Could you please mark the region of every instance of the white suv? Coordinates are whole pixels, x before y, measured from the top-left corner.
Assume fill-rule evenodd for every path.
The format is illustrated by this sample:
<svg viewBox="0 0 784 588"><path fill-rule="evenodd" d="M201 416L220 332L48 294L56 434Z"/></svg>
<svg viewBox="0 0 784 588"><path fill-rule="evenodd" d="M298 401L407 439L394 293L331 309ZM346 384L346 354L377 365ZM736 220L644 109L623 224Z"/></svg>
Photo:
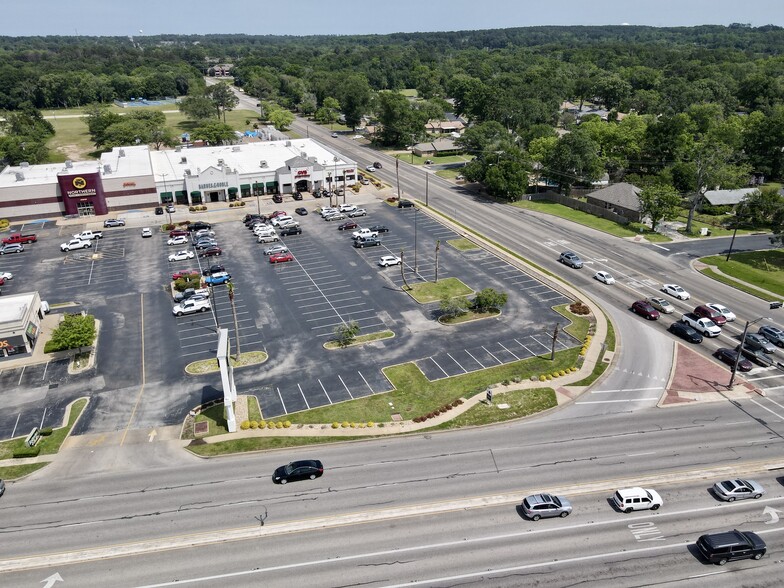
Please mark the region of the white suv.
<svg viewBox="0 0 784 588"><path fill-rule="evenodd" d="M635 510L657 510L663 503L661 497L655 490L638 487L617 490L613 496L613 501L617 508L625 513L629 513Z"/></svg>
<svg viewBox="0 0 784 588"><path fill-rule="evenodd" d="M341 204L339 208L339 212L345 213L352 212L356 210L357 210L357 206L353 204Z"/></svg>

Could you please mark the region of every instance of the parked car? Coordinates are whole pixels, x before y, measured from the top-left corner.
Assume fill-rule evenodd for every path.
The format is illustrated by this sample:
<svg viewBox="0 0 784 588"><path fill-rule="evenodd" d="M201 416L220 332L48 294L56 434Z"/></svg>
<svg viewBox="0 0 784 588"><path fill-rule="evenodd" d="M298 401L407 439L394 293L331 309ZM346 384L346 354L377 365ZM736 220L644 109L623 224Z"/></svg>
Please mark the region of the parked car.
<svg viewBox="0 0 784 588"><path fill-rule="evenodd" d="M680 322L674 322L669 326L668 331L677 336L684 339L689 342L697 344L703 342L703 336L690 326Z"/></svg>
<svg viewBox="0 0 784 588"><path fill-rule="evenodd" d="M173 281L182 278L193 278L199 276L199 269L190 268L188 269L182 270L175 272L171 275Z"/></svg>
<svg viewBox="0 0 784 588"><path fill-rule="evenodd" d="M658 320L660 316L659 312L655 309L645 300L639 300L634 302L631 306L631 310L637 314L649 320Z"/></svg>
<svg viewBox="0 0 784 588"><path fill-rule="evenodd" d="M368 178L362 177L364 178L360 178L359 180L362 185L368 185L370 184L370 180Z"/></svg>
<svg viewBox="0 0 784 588"><path fill-rule="evenodd" d="M283 201L283 196L280 194L274 194L272 198L273 202L278 203L282 203Z"/></svg>
<svg viewBox="0 0 784 588"><path fill-rule="evenodd" d="M189 224L189 229L192 231L197 231L201 230L206 229L208 230L212 228L211 224L204 221L197 221Z"/></svg>
<svg viewBox="0 0 784 588"><path fill-rule="evenodd" d="M734 367L739 352L734 349L726 348L720 348L715 351L713 355L718 359L731 367ZM753 367L752 363L747 359L738 359L738 370L742 372L749 372Z"/></svg>
<svg viewBox="0 0 784 588"><path fill-rule="evenodd" d="M155 215L162 215L164 214L164 210L163 207L155 207L154 211L155 213Z"/></svg>
<svg viewBox="0 0 784 588"><path fill-rule="evenodd" d="M293 200L298 201L304 200L302 194L298 191L294 191L292 195Z"/></svg>
<svg viewBox="0 0 784 588"><path fill-rule="evenodd" d="M561 253L559 257L559 261L564 264L569 266L575 269L579 269L583 267L583 263L579 256L573 252L569 251Z"/></svg>
<svg viewBox="0 0 784 588"><path fill-rule="evenodd" d="M779 347L784 347L784 330L780 329L777 327L770 325L765 325L758 330L758 334L762 335L769 341L775 345Z"/></svg>
<svg viewBox="0 0 784 588"><path fill-rule="evenodd" d="M7 272L0 272L0 280L6 281L7 280L12 280L14 275L10 272L5 271Z"/></svg>
<svg viewBox="0 0 784 588"><path fill-rule="evenodd" d="M726 318L726 322L731 322L736 320L736 315L729 309L725 306L721 304L717 303L708 303L704 305L716 311Z"/></svg>
<svg viewBox="0 0 784 588"><path fill-rule="evenodd" d="M267 220L266 216L265 216L258 214L247 214L242 218L243 223L247 226L248 225L252 222L256 220L261 220L265 221Z"/></svg>
<svg viewBox="0 0 784 588"><path fill-rule="evenodd" d="M338 134L336 132L332 132L331 135L332 138L338 138Z"/></svg>
<svg viewBox="0 0 784 588"><path fill-rule="evenodd" d="M104 228L116 227L125 226L126 222L124 219L118 219L106 219L103 223Z"/></svg>
<svg viewBox="0 0 784 588"><path fill-rule="evenodd" d="M308 479L312 480L322 476L324 470L322 462L318 460L303 460L293 462L277 468L272 475L272 482L280 484L285 484L290 481L296 481Z"/></svg>
<svg viewBox="0 0 784 588"><path fill-rule="evenodd" d="M744 346L753 350L760 350L765 353L772 354L775 352L775 346L765 337L761 334L757 333L747 333L744 342L743 341Z"/></svg>
<svg viewBox="0 0 784 588"><path fill-rule="evenodd" d="M400 257L392 255L385 255L380 258L377 262L379 266L383 267L387 267L393 265L400 265L401 261Z"/></svg>
<svg viewBox="0 0 784 588"><path fill-rule="evenodd" d="M281 253L285 253L289 251L288 247L282 245L277 245L263 249L263 255L271 255Z"/></svg>
<svg viewBox="0 0 784 588"><path fill-rule="evenodd" d="M171 246L180 245L187 245L189 241L186 236L181 235L174 237L168 239L167 245Z"/></svg>
<svg viewBox="0 0 784 588"><path fill-rule="evenodd" d="M192 233L192 240L198 240L206 237L211 238L215 236L215 232L209 229L200 229Z"/></svg>
<svg viewBox="0 0 784 588"><path fill-rule="evenodd" d="M384 225L373 225L369 227L369 231L380 233L389 232L389 228Z"/></svg>
<svg viewBox="0 0 784 588"><path fill-rule="evenodd" d="M209 299L197 300L188 299L173 307L172 312L174 315L179 317L187 314L191 314L199 312L205 312L211 309Z"/></svg>
<svg viewBox="0 0 784 588"><path fill-rule="evenodd" d="M208 276L217 273L225 271L225 267L220 264L213 264L203 270L202 271L202 276Z"/></svg>
<svg viewBox="0 0 784 588"><path fill-rule="evenodd" d="M398 208L408 208L415 207L415 206L414 202L406 199L402 199L398 201Z"/></svg>
<svg viewBox="0 0 784 588"><path fill-rule="evenodd" d="M368 237L361 237L353 241L353 246L356 248L361 248L375 246L380 246L382 241L376 236L372 236Z"/></svg>
<svg viewBox="0 0 784 588"><path fill-rule="evenodd" d="M15 253L20 253L24 251L24 246L21 244L4 244L0 249L0 255ZM61 250L65 251L67 250L62 248L64 247L61 244ZM91 243L89 240L87 246L89 247Z"/></svg>
<svg viewBox="0 0 784 588"><path fill-rule="evenodd" d="M219 256L222 255L222 248L215 246L201 250L198 255L203 258Z"/></svg>
<svg viewBox="0 0 784 588"><path fill-rule="evenodd" d="M217 272L205 277L204 280L205 283L211 285L217 285L224 284L231 281L231 275L224 271L222 272Z"/></svg>
<svg viewBox="0 0 784 588"><path fill-rule="evenodd" d="M615 283L615 279L609 272L603 271L599 271L594 275L594 279L595 279L605 284L609 285Z"/></svg>
<svg viewBox="0 0 784 588"><path fill-rule="evenodd" d="M748 559L760 560L766 552L766 544L756 533L745 531L735 530L712 534L707 534L700 536L696 543L697 549L709 563L724 565L729 561Z"/></svg>
<svg viewBox="0 0 784 588"><path fill-rule="evenodd" d="M184 236L188 236L190 233L190 231L185 229L174 229L169 232L169 237Z"/></svg>
<svg viewBox="0 0 784 588"><path fill-rule="evenodd" d="M690 299L690 294L678 285L674 284L664 284L661 289L661 291L672 296L677 298L681 300L686 300Z"/></svg>
<svg viewBox="0 0 784 588"><path fill-rule="evenodd" d="M271 219L271 225L274 227L280 226L282 222L290 221L294 221L293 217L286 215L278 215Z"/></svg>
<svg viewBox="0 0 784 588"><path fill-rule="evenodd" d="M166 206L166 212L171 214L176 212L176 209L174 205L169 204L169 205Z"/></svg>
<svg viewBox="0 0 784 588"><path fill-rule="evenodd" d="M279 234L281 237L286 236L297 235L302 233L302 228L298 225L288 225L284 227L279 230Z"/></svg>
<svg viewBox="0 0 784 588"><path fill-rule="evenodd" d="M142 238L147 238L152 237L152 231L150 228L146 227L141 229L141 234Z"/></svg>
<svg viewBox="0 0 784 588"><path fill-rule="evenodd" d="M355 229L359 226L356 222L352 221L348 221L343 223L338 226L338 230L342 231Z"/></svg>
<svg viewBox="0 0 784 588"><path fill-rule="evenodd" d="M693 313L700 317L709 319L713 321L716 325L721 326L726 325L727 319L723 315L716 310L705 305L700 305L694 308Z"/></svg>
<svg viewBox="0 0 784 588"><path fill-rule="evenodd" d="M203 238L194 243L194 248L198 250L202 250L216 247L218 246L217 239L206 237L208 238Z"/></svg>
<svg viewBox="0 0 784 588"><path fill-rule="evenodd" d="M173 298L175 302L180 302L197 296L201 296L205 298L209 297L210 292L208 288L200 288L196 289L192 288L186 288L185 290L176 292L174 293Z"/></svg>
<svg viewBox="0 0 784 588"><path fill-rule="evenodd" d="M306 208L302 207L299 207L295 209L295 213L301 216L304 216L308 214L308 210Z"/></svg>
<svg viewBox="0 0 784 588"><path fill-rule="evenodd" d="M92 241L87 240L83 240L74 238L67 242L61 244L60 248L62 252L67 252L76 250L80 249L84 249L92 247ZM5 253L5 248L18 247L20 251L24 248L20 245L4 245L0 251L0 253Z"/></svg>
<svg viewBox="0 0 784 588"><path fill-rule="evenodd" d="M347 215L348 217L353 218L362 217L367 215L367 213L366 209L362 208L356 208L358 209L348 212Z"/></svg>
<svg viewBox="0 0 784 588"><path fill-rule="evenodd" d="M765 494L764 488L759 484L753 480L737 479L727 480L715 483L712 489L717 498L730 502L741 499L746 499L750 498L759 499Z"/></svg>
<svg viewBox="0 0 784 588"><path fill-rule="evenodd" d="M195 255L192 251L188 250L181 250L168 256L168 262L180 261L188 259L193 259Z"/></svg>
<svg viewBox="0 0 784 588"><path fill-rule="evenodd" d="M572 505L566 498L549 494L535 494L525 498L522 503L521 507L526 517L534 521L538 521L542 518L546 518L559 517L564 518L572 512Z"/></svg>
<svg viewBox="0 0 784 588"><path fill-rule="evenodd" d="M662 313L669 314L674 312L674 306L670 303L666 299L658 297L648 297L647 302L657 310Z"/></svg>
<svg viewBox="0 0 784 588"><path fill-rule="evenodd" d="M341 204L338 209L340 213L341 212L344 213L348 213L357 210L357 206L353 204Z"/></svg>
<svg viewBox="0 0 784 588"><path fill-rule="evenodd" d="M279 236L274 232L272 233L262 233L257 236L257 243L271 243L276 242L280 240Z"/></svg>
<svg viewBox="0 0 784 588"><path fill-rule="evenodd" d="M282 253L274 254L269 256L269 261L271 264L278 263L293 261L294 259L293 255L289 252Z"/></svg>
<svg viewBox="0 0 784 588"><path fill-rule="evenodd" d="M616 507L623 512L628 513L637 510L656 510L662 506L663 502L660 495L654 489L646 489L639 487L630 488L617 490L613 496L613 501Z"/></svg>
<svg viewBox="0 0 784 588"><path fill-rule="evenodd" d="M342 220L346 219L346 215L340 212L333 212L324 217L324 220L329 221L340 220Z"/></svg>

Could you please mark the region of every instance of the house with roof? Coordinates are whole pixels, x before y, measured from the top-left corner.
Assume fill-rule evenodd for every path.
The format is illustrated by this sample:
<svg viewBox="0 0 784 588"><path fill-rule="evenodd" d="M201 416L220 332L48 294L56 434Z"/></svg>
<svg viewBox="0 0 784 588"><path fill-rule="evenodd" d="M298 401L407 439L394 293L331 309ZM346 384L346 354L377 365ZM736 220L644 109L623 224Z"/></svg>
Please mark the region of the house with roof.
<svg viewBox="0 0 784 588"><path fill-rule="evenodd" d="M465 128L465 124L461 121L456 119L454 120L434 120L430 119L425 126L425 129L428 134L437 135L447 135L452 134L453 136L462 134Z"/></svg>
<svg viewBox="0 0 784 588"><path fill-rule="evenodd" d="M414 154L421 157L435 156L454 155L461 152L462 148L455 143L452 139L440 138L430 142L425 142L414 145L413 150Z"/></svg>
<svg viewBox="0 0 784 588"><path fill-rule="evenodd" d="M755 192L759 188L744 188L740 189L735 189L713 190L706 191L704 197L707 202L714 206L735 206L745 199L750 193Z"/></svg>
<svg viewBox="0 0 784 588"><path fill-rule="evenodd" d="M641 189L631 184L624 182L616 183L587 194L587 199L588 203L610 210L629 219L630 221L639 222L641 219L641 210L639 196Z"/></svg>

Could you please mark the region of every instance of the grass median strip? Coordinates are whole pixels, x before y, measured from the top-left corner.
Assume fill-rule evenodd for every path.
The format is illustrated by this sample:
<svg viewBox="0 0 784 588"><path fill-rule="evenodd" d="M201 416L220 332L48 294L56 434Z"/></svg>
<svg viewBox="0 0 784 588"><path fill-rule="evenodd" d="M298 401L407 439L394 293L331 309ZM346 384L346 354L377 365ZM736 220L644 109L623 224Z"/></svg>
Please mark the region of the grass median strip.
<svg viewBox="0 0 784 588"><path fill-rule="evenodd" d="M784 297L784 249L747 252L740 252L732 254L730 261L726 261L726 256L711 256L700 259L701 263L718 268L723 275L717 273L710 268L704 269L702 273L750 294L766 300L770 299L770 295L760 291L758 288Z"/></svg>

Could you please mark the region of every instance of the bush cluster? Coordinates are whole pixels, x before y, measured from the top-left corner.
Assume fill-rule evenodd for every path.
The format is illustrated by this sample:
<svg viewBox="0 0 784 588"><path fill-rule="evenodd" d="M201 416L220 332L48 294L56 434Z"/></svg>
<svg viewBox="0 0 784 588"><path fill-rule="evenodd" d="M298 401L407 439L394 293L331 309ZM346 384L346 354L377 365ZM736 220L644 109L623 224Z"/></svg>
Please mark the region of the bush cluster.
<svg viewBox="0 0 784 588"><path fill-rule="evenodd" d="M290 428L293 424L289 421L272 421L268 422L264 421L246 420L241 423L239 427L243 430L254 429L277 429Z"/></svg>
<svg viewBox="0 0 784 588"><path fill-rule="evenodd" d="M30 447L26 446L13 452L13 458L24 458L37 457L41 451L39 446Z"/></svg>
<svg viewBox="0 0 784 588"><path fill-rule="evenodd" d="M569 306L569 310L574 314L579 315L586 315L591 313L590 308L581 301L578 301L573 303Z"/></svg>
<svg viewBox="0 0 784 588"><path fill-rule="evenodd" d="M230 208L239 207L243 207L247 204L243 201L233 201L235 202L230 202L229 205Z"/></svg>
<svg viewBox="0 0 784 588"><path fill-rule="evenodd" d="M457 407L463 403L462 399L458 398L452 402L444 405L427 414L416 417L411 420L416 423L420 423L430 419L434 418L439 415L445 413L451 409Z"/></svg>
<svg viewBox="0 0 784 588"><path fill-rule="evenodd" d="M206 211L207 207L204 205L195 205L193 206L189 206L188 210L190 211L188 212L195 212Z"/></svg>

